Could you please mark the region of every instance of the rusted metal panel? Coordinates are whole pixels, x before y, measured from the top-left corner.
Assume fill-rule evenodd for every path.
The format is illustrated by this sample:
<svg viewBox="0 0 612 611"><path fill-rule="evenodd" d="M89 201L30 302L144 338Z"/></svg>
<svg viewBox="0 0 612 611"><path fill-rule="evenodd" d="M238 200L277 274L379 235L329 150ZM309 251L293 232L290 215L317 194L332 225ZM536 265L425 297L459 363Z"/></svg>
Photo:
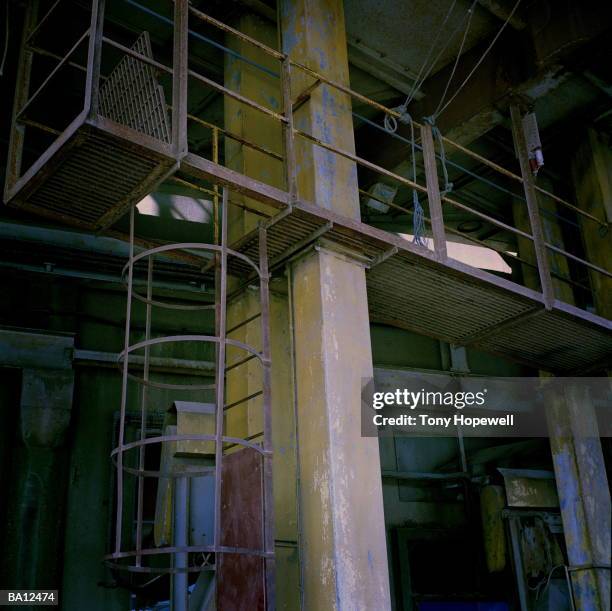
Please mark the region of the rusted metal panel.
<svg viewBox="0 0 612 611"><path fill-rule="evenodd" d="M262 488L262 459L259 453L247 449L224 456L223 461L221 492L221 545L257 549L263 546L262 516L263 501ZM237 611L263 611L265 602L264 589L264 562L262 558L240 554L221 553L217 562L217 608L222 609L231 609Z"/></svg>

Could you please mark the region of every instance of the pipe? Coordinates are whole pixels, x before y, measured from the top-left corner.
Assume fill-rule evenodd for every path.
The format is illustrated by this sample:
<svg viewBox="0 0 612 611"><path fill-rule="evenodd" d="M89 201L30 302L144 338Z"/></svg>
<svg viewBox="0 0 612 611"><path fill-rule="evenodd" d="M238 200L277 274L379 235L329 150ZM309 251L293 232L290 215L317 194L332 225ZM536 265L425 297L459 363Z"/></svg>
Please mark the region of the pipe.
<svg viewBox="0 0 612 611"><path fill-rule="evenodd" d="M184 548L188 546L188 523L189 523L188 512L189 480L187 476L182 476L177 478L175 483L174 506L173 524L174 534L174 545L178 548ZM172 580L172 592L171 611L188 611L188 600L189 596L188 587L188 573L185 571L174 573ZM174 565L175 569L188 569L188 552L177 552L174 556Z"/></svg>

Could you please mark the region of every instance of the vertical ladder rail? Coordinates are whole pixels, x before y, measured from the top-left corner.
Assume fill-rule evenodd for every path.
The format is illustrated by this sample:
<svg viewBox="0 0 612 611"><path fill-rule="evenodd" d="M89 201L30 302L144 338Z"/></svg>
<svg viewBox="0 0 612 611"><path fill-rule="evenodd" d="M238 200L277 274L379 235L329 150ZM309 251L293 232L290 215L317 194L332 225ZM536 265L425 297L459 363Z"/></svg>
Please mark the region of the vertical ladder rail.
<svg viewBox="0 0 612 611"><path fill-rule="evenodd" d="M271 611L275 610L275 597L274 520L274 503L272 487L273 468L272 419L271 373L270 326L269 281L267 246L267 229L262 222L259 227L259 256L261 323L262 346L263 390L264 447L263 462L263 545L266 553L265 564L265 576L266 610Z"/></svg>
<svg viewBox="0 0 612 611"><path fill-rule="evenodd" d="M217 291L218 295L217 302L217 334L218 338L216 384L216 415L215 438L215 504L214 527L214 546L218 549L221 545L221 499L222 477L224 408L225 400L225 369L226 335L227 278L227 230L228 208L228 190L225 186L223 190L221 213L221 239L219 261L217 268ZM218 565L218 558L215 563Z"/></svg>

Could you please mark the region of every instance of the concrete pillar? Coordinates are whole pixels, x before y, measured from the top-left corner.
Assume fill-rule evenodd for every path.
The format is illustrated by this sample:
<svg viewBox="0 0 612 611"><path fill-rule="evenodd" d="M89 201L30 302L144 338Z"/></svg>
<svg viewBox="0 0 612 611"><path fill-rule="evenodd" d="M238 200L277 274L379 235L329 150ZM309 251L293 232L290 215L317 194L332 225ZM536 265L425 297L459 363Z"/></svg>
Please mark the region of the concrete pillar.
<svg viewBox="0 0 612 611"><path fill-rule="evenodd" d="M272 366L273 457L273 480L276 547L276 609L289 611L300 609L297 516L297 466L294 411L293 371L287 283L286 278L272 279L270 290L270 335ZM281 72L279 63L261 50L232 36L227 36L226 44L241 55L265 68L267 73L227 53L225 61L225 83L227 87L276 112L281 108L280 80L271 75ZM282 127L272 118L225 96L224 128L275 153L283 153ZM278 159L226 137L224 153L227 167L276 187L284 189L284 165ZM261 395L228 410L226 421L227 435L254 438L262 432L263 420ZM261 367L254 359L227 372L227 404L259 392L262 382ZM244 12L232 26L273 48L277 48L277 30L273 23L259 16ZM228 305L228 330L260 313L259 291L255 289L249 289ZM228 234L230 243L256 228L261 216L236 206L229 206ZM231 337L261 349L260 318L256 318L231 333ZM231 200L271 215L277 211L253 200L248 200L236 193L231 193ZM242 351L228 346L226 362L230 365L248 356Z"/></svg>
<svg viewBox="0 0 612 611"><path fill-rule="evenodd" d="M23 369L20 414L21 443L16 449L13 478L13 488L6 498L8 503L5 544L2 555L2 580L4 586L19 589L59 589L61 580L64 508L67 479L67 454L63 447L71 415L74 376L72 370Z"/></svg>
<svg viewBox="0 0 612 611"><path fill-rule="evenodd" d="M580 611L607 611L610 607L610 567L611 549L610 543L611 515L610 495L595 412L588 392L572 390L551 404L547 414L551 449L560 504L564 535L570 566L577 568L570 573L577 607Z"/></svg>
<svg viewBox="0 0 612 611"><path fill-rule="evenodd" d="M609 565L610 553L610 496L595 410L587 393L568 392L565 397L556 397L549 406L547 416L551 450L569 564L581 569L571 572L572 585L578 609L592 611L608 609L610 600L610 571L590 567ZM543 231L548 242L564 248L559 222L549 216L543 216ZM553 277L554 298L574 304L573 292L570 285ZM566 258L549 252L551 271L564 275L570 274ZM529 230L528 220L521 204L515 204L514 214L517 227ZM519 254L529 261L536 261L531 244L519 238ZM524 265L526 286L537 289L538 281L536 272ZM557 206L551 199L540 195L540 207L553 213ZM537 182L549 191L553 191L553 185L541 178Z"/></svg>
<svg viewBox="0 0 612 611"><path fill-rule="evenodd" d="M373 373L364 267L349 253L338 253L318 244L293 263L290 269L295 370L300 491L300 545L302 569L303 608L333 610L390 609L390 599L378 440L360 436L360 395L363 378L371 378ZM341 83L348 84L348 65L342 1L338 0L283 0L280 4L283 50L296 60ZM355 164L297 138L296 144L298 195L350 218L359 218L359 202ZM349 152L355 149L349 97L321 83L295 114L296 127ZM313 78L299 76L299 69L292 68L292 98L312 84Z"/></svg>
<svg viewBox="0 0 612 611"><path fill-rule="evenodd" d="M571 393L566 398L567 406L554 406L549 422L551 426L551 444L561 505L565 537L570 563L577 566L593 567L610 565L611 551L611 508L610 491L594 409L587 393ZM572 172L577 202L582 209L609 223L612 218L612 154L604 137L589 129L573 159ZM579 609L610 609L610 569L587 568L572 572L572 581ZM587 258L596 265L609 268L609 256L612 245L612 234L588 219L580 218L583 241ZM607 318L612 318L612 280L592 271L591 282L594 289L594 301L597 313Z"/></svg>
<svg viewBox="0 0 612 611"><path fill-rule="evenodd" d="M589 128L572 161L572 175L576 197L579 207L609 224L607 230L587 219L580 217L584 248L589 262L610 270L610 253L612 249L612 232L609 227L612 222L612 154L608 137ZM591 270L590 277L594 292L594 300L597 313L608 318L612 318L612 279Z"/></svg>
<svg viewBox="0 0 612 611"><path fill-rule="evenodd" d="M283 51L289 54L292 59L344 85L349 86L348 61L343 9L343 3L338 0L283 0L280 4L280 11ZM357 175L357 169L354 163L327 150L312 144L297 136L295 141L298 190L300 198L353 219L360 219ZM309 92L309 100L298 108L294 114L295 127L336 148L354 153L355 149L350 97L322 83ZM315 84L315 79L294 66L291 70L292 100Z"/></svg>

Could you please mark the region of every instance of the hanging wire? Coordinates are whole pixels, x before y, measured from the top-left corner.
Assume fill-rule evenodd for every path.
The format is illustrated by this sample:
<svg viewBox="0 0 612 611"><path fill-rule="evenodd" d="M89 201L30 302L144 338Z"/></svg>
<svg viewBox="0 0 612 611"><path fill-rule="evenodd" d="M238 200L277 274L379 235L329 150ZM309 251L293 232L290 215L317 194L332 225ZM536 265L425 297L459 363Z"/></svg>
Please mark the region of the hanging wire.
<svg viewBox="0 0 612 611"><path fill-rule="evenodd" d="M437 107L433 114L436 118L448 92L448 90L456 72L457 67L463 51L471 25L475 7L478 0L473 0L473 1L468 10L467 15L467 23L463 35L459 49L457 53L451 73Z"/></svg>
<svg viewBox="0 0 612 611"><path fill-rule="evenodd" d="M469 73L464 80L455 91L454 93L444 106L436 112L436 117L443 113L444 111L452 102L467 83L484 60L509 23L521 2L521 0L517 0L511 11L493 39L487 48Z"/></svg>
<svg viewBox="0 0 612 611"><path fill-rule="evenodd" d="M413 87L409 95L404 103L404 106L408 106L423 83L426 79L437 62L439 54L430 65L428 69L423 76L421 81L421 77L427 65L433 51L437 44L443 29L454 9L457 0L453 0L453 1L446 15L438 28L435 36L426 55L425 59L421 67L413 84ZM452 36L447 39L446 45L444 45L443 50L445 50L450 40L455 36Z"/></svg>
<svg viewBox="0 0 612 611"><path fill-rule="evenodd" d="M438 42L442 32L456 5L456 0L454 0L439 27L417 76L410 94L402 104L393 109L400 114L399 121L410 126L412 173L413 182L417 182L416 161L416 153L413 122L407 108L416 93L428 77L440 58L459 31L467 19L459 49L450 77L447 83L438 107L442 104L454 75L467 38L470 27L475 5L478 0L473 0L465 16L459 23L435 57L427 67L432 54ZM415 243L425 246L424 237L425 226L424 213L417 191L413 189L412 193L413 203L413 230ZM441 194L443 196L447 194L452 190L453 186L449 179L446 163L446 156L442 137L432 116L430 121L434 135L440 144L440 157L442 164L444 180L444 187ZM384 128L388 133L393 134L397 131L398 123L396 118L387 114L384 118Z"/></svg>

